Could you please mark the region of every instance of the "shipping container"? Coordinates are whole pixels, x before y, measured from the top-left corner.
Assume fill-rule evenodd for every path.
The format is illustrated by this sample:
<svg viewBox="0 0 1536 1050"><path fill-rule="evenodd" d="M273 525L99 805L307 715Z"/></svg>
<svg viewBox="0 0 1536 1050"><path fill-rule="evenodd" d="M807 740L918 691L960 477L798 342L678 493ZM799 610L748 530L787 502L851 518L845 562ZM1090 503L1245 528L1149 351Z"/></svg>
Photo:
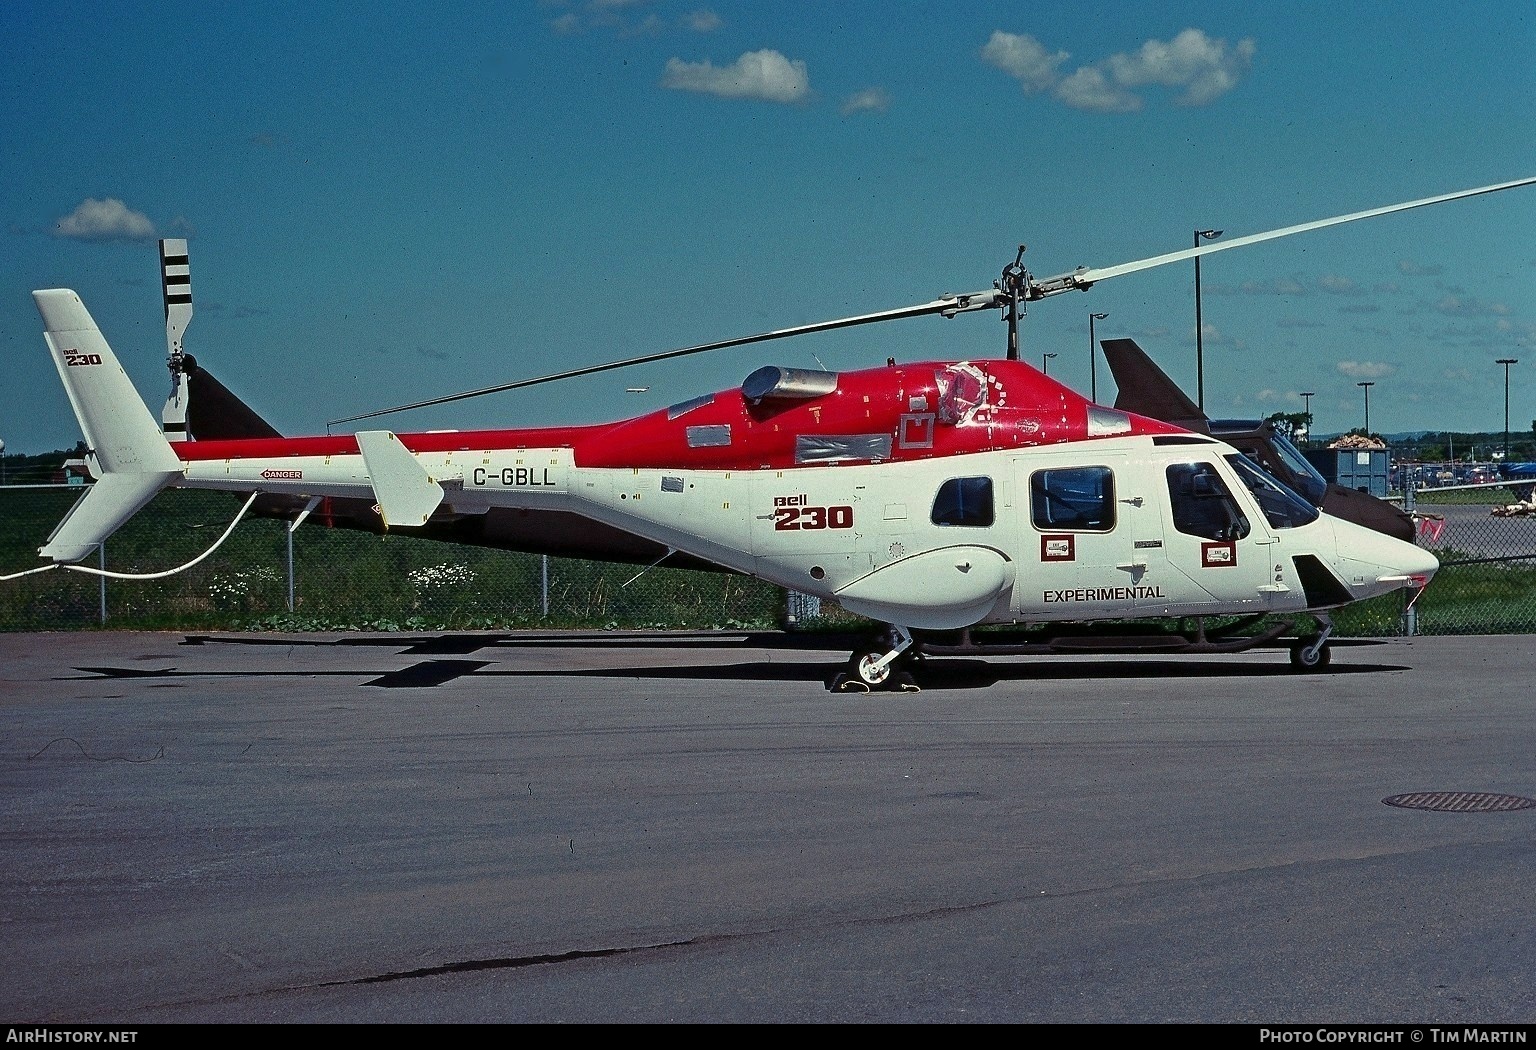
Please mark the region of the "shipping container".
<svg viewBox="0 0 1536 1050"><path fill-rule="evenodd" d="M1389 494L1390 451L1386 449L1316 449L1305 451L1306 457L1327 481L1383 498Z"/></svg>

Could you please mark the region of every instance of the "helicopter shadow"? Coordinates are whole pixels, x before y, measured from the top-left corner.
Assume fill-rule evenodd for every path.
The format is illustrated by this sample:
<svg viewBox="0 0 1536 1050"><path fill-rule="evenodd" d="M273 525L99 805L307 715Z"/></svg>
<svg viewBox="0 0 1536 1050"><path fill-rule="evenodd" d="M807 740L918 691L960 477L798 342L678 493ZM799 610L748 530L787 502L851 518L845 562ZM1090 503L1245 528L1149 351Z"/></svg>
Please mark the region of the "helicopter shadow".
<svg viewBox="0 0 1536 1050"><path fill-rule="evenodd" d="M1040 683L1080 681L1188 680L1232 678L1260 679L1302 677L1287 664L1236 664L1227 662L1190 660L1131 661L1112 663L1048 659L1027 663L1004 663L972 658L936 658L923 661L908 677L917 691L984 689L1007 683ZM833 692L862 693L863 688L835 688L846 669L846 661L793 663L756 661L727 664L642 665L553 671L497 668L481 672L482 676L514 678L555 677L584 678L625 678L654 681L726 681L759 683L820 682ZM1411 670L1403 665L1370 663L1332 666L1324 673L1304 677L1373 674Z"/></svg>
<svg viewBox="0 0 1536 1050"><path fill-rule="evenodd" d="M392 689L433 689L467 678L540 679L625 679L663 682L820 683L831 692L857 694L866 690L843 682L847 652L856 635L730 632L653 633L560 633L450 633L430 635L377 635L332 637L187 635L180 646L231 645L263 650L282 648L392 650L395 655L427 657L402 668L369 667L366 660L347 668L297 669L288 660L281 668L211 669L75 666L84 679L159 679L158 686L193 679L361 678L360 685ZM1206 656L1128 658L1109 661L1079 653L1016 658L998 654L928 656L915 663L890 692L984 689L1003 684L1096 681L1263 679L1298 676L1283 658L1272 663L1240 662ZM509 666L518 650L555 648L595 653L629 650L723 652L746 650L804 654L800 657L661 664L626 659L599 667L529 668ZM1405 665L1365 661L1332 666L1320 676L1372 674L1409 670ZM1332 643L1343 649L1383 644L1379 640L1347 639Z"/></svg>

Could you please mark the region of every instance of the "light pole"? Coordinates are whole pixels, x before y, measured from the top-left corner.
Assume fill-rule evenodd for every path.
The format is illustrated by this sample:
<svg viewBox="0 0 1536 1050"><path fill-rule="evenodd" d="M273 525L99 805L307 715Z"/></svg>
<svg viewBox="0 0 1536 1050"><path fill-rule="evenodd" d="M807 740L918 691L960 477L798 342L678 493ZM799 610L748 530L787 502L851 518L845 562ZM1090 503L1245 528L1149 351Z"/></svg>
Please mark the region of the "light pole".
<svg viewBox="0 0 1536 1050"><path fill-rule="evenodd" d="M1369 381L1356 383L1364 390L1364 426L1365 436L1369 438L1370 432L1369 409L1369 388L1375 384Z"/></svg>
<svg viewBox="0 0 1536 1050"><path fill-rule="evenodd" d="M1090 312L1090 359L1091 381L1091 401L1097 405L1096 382L1096 346L1094 328L1096 319L1107 319L1108 313L1094 313Z"/></svg>
<svg viewBox="0 0 1536 1050"><path fill-rule="evenodd" d="M1511 365L1518 363L1518 359L1498 359L1496 363L1504 366L1504 425L1503 462L1507 464L1509 460L1509 369Z"/></svg>
<svg viewBox="0 0 1536 1050"><path fill-rule="evenodd" d="M1197 403L1203 413L1204 408L1203 391L1203 328L1201 304L1201 257L1197 254L1194 259L1195 275L1196 336L1197 342ZM1212 240L1222 235L1223 230L1195 230L1194 235L1194 247L1198 249L1202 240Z"/></svg>
<svg viewBox="0 0 1536 1050"><path fill-rule="evenodd" d="M1055 353L1044 353L1042 356L1042 374L1048 375L1048 360L1059 356Z"/></svg>
<svg viewBox="0 0 1536 1050"><path fill-rule="evenodd" d="M1310 432L1313 424L1313 420L1310 408L1310 399L1316 393L1311 391L1304 391L1300 393L1304 400L1304 414L1306 418L1306 436L1308 441L1310 441Z"/></svg>

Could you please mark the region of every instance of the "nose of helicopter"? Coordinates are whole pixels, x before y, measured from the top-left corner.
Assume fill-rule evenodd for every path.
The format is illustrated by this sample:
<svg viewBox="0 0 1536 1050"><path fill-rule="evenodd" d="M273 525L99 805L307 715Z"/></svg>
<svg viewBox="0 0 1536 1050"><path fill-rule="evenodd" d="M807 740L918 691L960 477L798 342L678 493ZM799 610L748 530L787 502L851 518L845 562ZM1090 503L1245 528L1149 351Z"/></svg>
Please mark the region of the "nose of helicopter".
<svg viewBox="0 0 1536 1050"><path fill-rule="evenodd" d="M1336 538L1340 573L1345 584L1358 600L1405 588L1423 588L1439 568L1438 558L1414 543L1405 542L1342 519L1332 519Z"/></svg>

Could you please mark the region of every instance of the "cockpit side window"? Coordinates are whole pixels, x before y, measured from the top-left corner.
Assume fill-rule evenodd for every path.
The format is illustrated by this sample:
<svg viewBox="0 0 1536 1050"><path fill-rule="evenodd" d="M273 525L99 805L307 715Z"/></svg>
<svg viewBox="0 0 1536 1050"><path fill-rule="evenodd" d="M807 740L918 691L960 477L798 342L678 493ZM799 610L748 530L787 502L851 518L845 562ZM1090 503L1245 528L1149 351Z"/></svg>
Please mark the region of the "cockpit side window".
<svg viewBox="0 0 1536 1050"><path fill-rule="evenodd" d="M1245 456L1237 453L1225 457L1254 497L1270 526L1279 529L1296 527L1309 524L1318 518L1319 513L1316 508Z"/></svg>
<svg viewBox="0 0 1536 1050"><path fill-rule="evenodd" d="M950 479L941 486L933 504L931 519L935 525L948 526L988 527L994 523L994 503L992 480L988 477L962 477Z"/></svg>
<svg viewBox="0 0 1536 1050"><path fill-rule="evenodd" d="M1223 541L1240 540L1249 534L1251 525L1240 509L1216 467L1209 463L1172 464L1166 469L1174 526L1180 532L1210 540Z"/></svg>
<svg viewBox="0 0 1536 1050"><path fill-rule="evenodd" d="M1034 527L1044 532L1070 531L1109 532L1116 528L1114 472L1104 465L1071 468L1038 470L1031 475L1031 519Z"/></svg>
<svg viewBox="0 0 1536 1050"><path fill-rule="evenodd" d="M1307 459L1303 453L1284 437L1278 434L1273 434L1273 444L1277 454L1296 476L1290 488L1314 505L1320 507L1326 496L1328 482ZM1278 470L1270 472L1278 474Z"/></svg>

